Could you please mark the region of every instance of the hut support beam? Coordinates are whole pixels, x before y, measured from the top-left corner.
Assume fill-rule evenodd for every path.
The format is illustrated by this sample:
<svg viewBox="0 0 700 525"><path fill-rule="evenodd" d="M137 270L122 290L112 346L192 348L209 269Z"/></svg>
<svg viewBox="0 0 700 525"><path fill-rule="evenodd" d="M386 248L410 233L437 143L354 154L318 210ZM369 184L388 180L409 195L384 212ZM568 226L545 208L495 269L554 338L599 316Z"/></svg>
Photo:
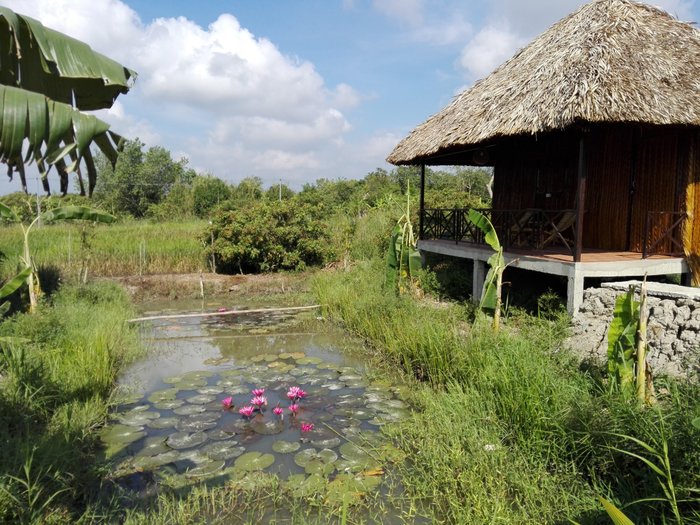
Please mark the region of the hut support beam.
<svg viewBox="0 0 700 525"><path fill-rule="evenodd" d="M581 262L581 257L583 249L583 224L585 208L586 180L587 176L586 159L586 135L584 131L579 140L578 165L576 211L575 241L574 252L574 262Z"/></svg>
<svg viewBox="0 0 700 525"><path fill-rule="evenodd" d="M420 177L420 190L419 213L419 239L423 239L424 235L424 207L425 185L425 164L421 164Z"/></svg>
<svg viewBox="0 0 700 525"><path fill-rule="evenodd" d="M486 261L477 259L473 259L472 300L476 304L480 304L486 273Z"/></svg>

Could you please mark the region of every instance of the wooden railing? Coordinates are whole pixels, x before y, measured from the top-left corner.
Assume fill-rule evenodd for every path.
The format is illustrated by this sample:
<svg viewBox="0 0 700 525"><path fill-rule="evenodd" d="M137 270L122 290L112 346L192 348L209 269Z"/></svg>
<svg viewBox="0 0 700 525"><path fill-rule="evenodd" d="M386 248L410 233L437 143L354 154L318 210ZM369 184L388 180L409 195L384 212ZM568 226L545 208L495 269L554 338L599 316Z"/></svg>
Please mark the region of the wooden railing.
<svg viewBox="0 0 700 525"><path fill-rule="evenodd" d="M646 258L652 255L669 255L680 256L684 255L683 241L682 238L684 222L687 216L685 212L648 212L645 226L643 252L641 257Z"/></svg>
<svg viewBox="0 0 700 525"><path fill-rule="evenodd" d="M505 249L514 248L530 250L540 250L556 247L562 247L573 256L575 244L574 240L575 228L575 210L552 210L534 209L512 210L478 209L492 222ZM484 244L483 233L468 220L468 209L423 209L421 239L440 239L479 244Z"/></svg>

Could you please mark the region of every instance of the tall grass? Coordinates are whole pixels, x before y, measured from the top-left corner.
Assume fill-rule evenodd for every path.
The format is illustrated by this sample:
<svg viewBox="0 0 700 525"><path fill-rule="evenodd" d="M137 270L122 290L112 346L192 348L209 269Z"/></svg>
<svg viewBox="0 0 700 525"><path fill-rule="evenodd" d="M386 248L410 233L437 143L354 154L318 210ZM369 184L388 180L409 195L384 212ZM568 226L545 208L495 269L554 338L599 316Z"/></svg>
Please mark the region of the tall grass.
<svg viewBox="0 0 700 525"><path fill-rule="evenodd" d="M46 305L35 315L23 314L0 324L0 335L20 337L30 342L3 345L0 357L0 442L2 446L0 457L0 523L70 522L82 514L85 504L100 485L99 467L95 460L96 440L95 429L105 422L109 396L120 368L140 353L135 331L123 323L134 314L124 293L116 285L103 283L79 288L64 288L54 298L52 304Z"/></svg>
<svg viewBox="0 0 700 525"><path fill-rule="evenodd" d="M690 423L700 410L700 385L668 383L657 410L642 410L607 392L598 379L581 371L561 345L567 319L548 321L523 315L511 318L505 330L495 334L487 323L474 325L469 308L450 303L440 304L387 294L382 286L382 263L360 263L347 272L324 272L315 279L314 289L327 314L373 344L379 354L405 369L408 376L421 381L413 387L421 410L411 420L389 431L415 461L401 468L405 485L416 500L431 499L437 510L437 517L451 523L558 523L568 519L583 523L605 523L607 518L595 495L601 494L629 505L624 510L638 523L679 523L676 514L690 524L700 507L693 497L700 485L700 432ZM687 501L675 512L656 474L642 459L621 451L631 451L642 457L649 452L628 437L659 446L658 429L663 418L669 463L675 486Z"/></svg>
<svg viewBox="0 0 700 525"><path fill-rule="evenodd" d="M86 263L89 275L110 276L164 273L182 273L206 270L210 267L203 254L204 243L199 239L204 227L203 221L154 223L143 221L128 221L120 224L90 226L67 224L48 225L37 228L31 233L30 244L35 262L39 267L53 266L67 276L77 275ZM22 248L21 231L15 225L0 226L0 244L7 259L0 261L0 276L10 276L15 272L17 257Z"/></svg>

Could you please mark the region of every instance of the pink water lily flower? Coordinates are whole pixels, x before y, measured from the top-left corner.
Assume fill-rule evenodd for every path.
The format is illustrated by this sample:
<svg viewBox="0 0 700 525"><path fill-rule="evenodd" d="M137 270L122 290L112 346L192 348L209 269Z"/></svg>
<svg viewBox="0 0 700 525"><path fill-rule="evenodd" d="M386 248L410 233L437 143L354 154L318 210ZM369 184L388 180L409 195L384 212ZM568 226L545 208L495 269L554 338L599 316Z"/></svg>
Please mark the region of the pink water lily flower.
<svg viewBox="0 0 700 525"><path fill-rule="evenodd" d="M303 398L307 396L306 392L297 386L292 386L294 387L290 387L286 395L292 401L296 401Z"/></svg>
<svg viewBox="0 0 700 525"><path fill-rule="evenodd" d="M249 405L243 407L239 409L239 414L240 414L248 418L252 416L255 410L254 406Z"/></svg>
<svg viewBox="0 0 700 525"><path fill-rule="evenodd" d="M252 398L250 402L250 404L261 410L265 406L267 406L268 402L266 397L264 396L257 396L253 398Z"/></svg>
<svg viewBox="0 0 700 525"><path fill-rule="evenodd" d="M277 406L272 410L274 414L278 416L282 416L284 411L282 407L278 406Z"/></svg>
<svg viewBox="0 0 700 525"><path fill-rule="evenodd" d="M265 393L265 389L263 388L256 388L258 389L253 389L252 392L253 396L257 397L261 396Z"/></svg>
<svg viewBox="0 0 700 525"><path fill-rule="evenodd" d="M301 426L301 432L304 433L312 431L314 428L314 424L312 423L302 423Z"/></svg>
<svg viewBox="0 0 700 525"><path fill-rule="evenodd" d="M298 413L299 409L299 405L295 403L290 405L289 404L288 410L294 415L296 415Z"/></svg>
<svg viewBox="0 0 700 525"><path fill-rule="evenodd" d="M233 399L230 395L229 397L224 398L221 402L224 409L228 409L232 408L233 404Z"/></svg>

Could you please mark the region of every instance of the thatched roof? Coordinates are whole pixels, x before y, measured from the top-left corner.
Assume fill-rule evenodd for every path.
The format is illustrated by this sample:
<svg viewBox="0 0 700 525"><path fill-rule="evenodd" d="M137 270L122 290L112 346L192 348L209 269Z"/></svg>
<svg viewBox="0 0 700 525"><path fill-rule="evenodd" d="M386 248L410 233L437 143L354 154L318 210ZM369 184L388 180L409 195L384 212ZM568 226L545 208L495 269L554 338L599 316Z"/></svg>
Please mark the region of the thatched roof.
<svg viewBox="0 0 700 525"><path fill-rule="evenodd" d="M700 125L700 31L657 8L627 0L594 0L555 24L485 78L457 96L448 106L416 128L398 144L387 160L394 164L417 164L438 159L441 155L485 145L500 137L534 134L563 129L576 123L631 122L655 124Z"/></svg>

